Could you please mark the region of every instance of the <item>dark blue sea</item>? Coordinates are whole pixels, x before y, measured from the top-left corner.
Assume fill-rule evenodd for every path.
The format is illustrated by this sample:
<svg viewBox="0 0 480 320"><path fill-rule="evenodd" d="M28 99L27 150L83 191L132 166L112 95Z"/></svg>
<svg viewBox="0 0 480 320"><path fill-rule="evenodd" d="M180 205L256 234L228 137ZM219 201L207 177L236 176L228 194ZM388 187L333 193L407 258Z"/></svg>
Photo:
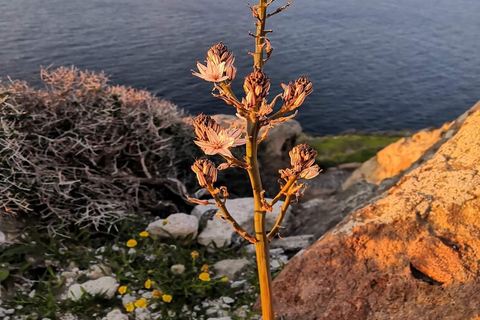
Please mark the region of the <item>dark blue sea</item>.
<svg viewBox="0 0 480 320"><path fill-rule="evenodd" d="M307 74L314 84L314 92L307 100L297 117L306 132L317 135L336 134L349 129L373 131L422 128L453 120L480 99L480 0L293 0L291 7L268 21L267 27L275 30L270 36L275 52L264 70L272 80L271 95L280 92L280 84ZM253 21L246 1L240 0L0 0L0 78L37 80L40 66L74 65L79 68L102 71L111 76L111 82L149 90L194 114L203 111L210 113L233 113L232 109L210 95L211 85L192 76L190 71L198 60L202 61L209 46L221 40L236 53L238 72L235 90L240 96L243 79L251 70L252 58L245 53L253 48L253 40L247 33L254 30ZM276 0L273 7L283 5L284 0Z"/></svg>

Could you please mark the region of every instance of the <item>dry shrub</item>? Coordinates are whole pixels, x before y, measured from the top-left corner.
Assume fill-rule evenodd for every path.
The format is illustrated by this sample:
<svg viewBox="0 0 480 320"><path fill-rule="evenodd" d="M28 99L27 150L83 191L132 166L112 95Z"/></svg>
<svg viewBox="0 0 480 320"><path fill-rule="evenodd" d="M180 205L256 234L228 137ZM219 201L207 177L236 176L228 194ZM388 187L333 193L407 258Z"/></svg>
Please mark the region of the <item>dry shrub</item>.
<svg viewBox="0 0 480 320"><path fill-rule="evenodd" d="M45 85L44 89L33 89L24 82L14 81L0 88L0 211L17 214L34 213L40 215L42 224L55 232L73 223L81 226L110 227L122 219L147 212L162 216L174 211L184 211L185 182L192 181L189 167L198 151L192 142L191 128L182 121L182 113L171 103L159 100L150 93L120 86L109 86L106 75L70 68L61 67L55 70L41 70L41 79Z"/></svg>

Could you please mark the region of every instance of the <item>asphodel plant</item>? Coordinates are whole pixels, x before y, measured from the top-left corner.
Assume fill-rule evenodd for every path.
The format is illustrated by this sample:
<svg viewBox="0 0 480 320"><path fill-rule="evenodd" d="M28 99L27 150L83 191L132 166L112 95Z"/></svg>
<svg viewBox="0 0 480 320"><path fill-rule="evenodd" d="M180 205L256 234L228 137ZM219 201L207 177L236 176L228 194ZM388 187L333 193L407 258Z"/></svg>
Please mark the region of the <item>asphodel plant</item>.
<svg viewBox="0 0 480 320"><path fill-rule="evenodd" d="M307 96L312 93L312 84L305 75L287 84L282 84L283 91L277 95L269 102L267 98L270 88L270 80L263 71L263 66L269 59L273 50L266 35L273 30L264 29L267 19L287 8L291 2L267 14L267 9L274 1L259 0L258 5L249 7L256 21L256 34L250 33L255 41L255 52L249 52L254 58L253 72L245 78L243 86L246 95L239 100L232 90L232 86L237 70L234 66L234 56L222 42L215 44L207 52L206 65L197 62L198 72L192 70L194 75L213 83L212 94L235 108L239 118L245 120L245 127L231 126L227 128L220 126L214 119L202 113L195 118L193 123L197 139L195 143L208 155L219 155L226 160L217 167L212 161L205 158L198 159L192 166L200 185L208 190L219 209L217 216L231 223L234 229L248 241L255 245L261 298L263 320L274 320L269 253L269 242L279 234L285 214L291 202L301 197L307 185L298 179L310 179L318 176L319 168L314 164L317 152L306 144L297 145L289 152L291 167L279 170L280 176L280 191L270 202L264 196L257 155L258 146L267 137L269 130L276 125L294 117ZM226 206L228 192L225 186L215 187L218 171L227 169L230 167L239 167L245 169L251 182L254 202L254 234L250 234L232 217ZM273 205L283 198L283 202L277 221L270 230L266 230L265 216L272 211ZM231 148L246 144L246 155L242 160L232 155ZM206 205L209 201L189 198L194 202ZM274 113L277 102L282 104Z"/></svg>

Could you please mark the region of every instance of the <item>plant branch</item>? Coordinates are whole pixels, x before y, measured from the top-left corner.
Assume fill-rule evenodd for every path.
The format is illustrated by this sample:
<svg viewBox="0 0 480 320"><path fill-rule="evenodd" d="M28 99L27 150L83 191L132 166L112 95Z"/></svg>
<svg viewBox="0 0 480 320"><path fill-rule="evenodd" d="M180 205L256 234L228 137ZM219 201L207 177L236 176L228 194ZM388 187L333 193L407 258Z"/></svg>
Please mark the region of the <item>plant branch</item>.
<svg viewBox="0 0 480 320"><path fill-rule="evenodd" d="M282 195L287 194L288 197L288 192L292 185L294 184L298 177L298 175L292 175L287 182L278 193L272 200L269 204L269 206L273 206L282 196Z"/></svg>
<svg viewBox="0 0 480 320"><path fill-rule="evenodd" d="M227 209L224 201L222 201L218 195L218 188L216 191L211 184L207 188L207 189L215 200L216 204L220 210L224 219L231 223L234 230L247 240L252 243L258 242L257 241L257 240L246 231L238 223L230 214Z"/></svg>
<svg viewBox="0 0 480 320"><path fill-rule="evenodd" d="M288 194L282 207L280 213L274 226L271 231L267 234L269 240L273 239L279 232L279 231L282 227L281 225L285 216L285 214L288 208L291 201L292 195Z"/></svg>
<svg viewBox="0 0 480 320"><path fill-rule="evenodd" d="M267 18L271 18L270 17L283 11L291 5L292 3L293 2L289 1L285 5L277 9L273 12L267 15Z"/></svg>

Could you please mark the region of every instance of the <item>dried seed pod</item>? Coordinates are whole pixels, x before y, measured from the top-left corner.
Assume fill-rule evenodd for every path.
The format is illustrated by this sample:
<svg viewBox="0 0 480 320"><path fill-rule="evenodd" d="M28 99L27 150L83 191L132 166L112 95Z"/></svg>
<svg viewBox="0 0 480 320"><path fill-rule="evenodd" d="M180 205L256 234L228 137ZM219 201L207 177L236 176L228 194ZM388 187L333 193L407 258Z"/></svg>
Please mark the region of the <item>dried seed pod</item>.
<svg viewBox="0 0 480 320"><path fill-rule="evenodd" d="M217 168L213 162L205 158L196 159L195 163L191 167L192 171L195 173L200 186L205 187L214 183L217 179Z"/></svg>

